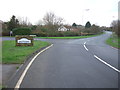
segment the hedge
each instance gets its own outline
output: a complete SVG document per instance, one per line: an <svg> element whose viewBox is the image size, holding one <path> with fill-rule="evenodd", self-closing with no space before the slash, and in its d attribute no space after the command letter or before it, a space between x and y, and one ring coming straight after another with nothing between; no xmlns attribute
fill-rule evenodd
<svg viewBox="0 0 120 90"><path fill-rule="evenodd" d="M13 29L13 35L30 35L32 31L30 28L26 27L20 27L22 28L17 28Z"/></svg>

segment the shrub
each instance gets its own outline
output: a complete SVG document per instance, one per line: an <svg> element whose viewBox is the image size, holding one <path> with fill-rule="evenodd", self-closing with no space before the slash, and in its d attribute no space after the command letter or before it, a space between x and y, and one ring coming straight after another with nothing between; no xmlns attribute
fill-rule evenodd
<svg viewBox="0 0 120 90"><path fill-rule="evenodd" d="M99 26L93 25L89 28L85 28L81 30L82 34L85 35L91 35L103 33L101 32L103 31Z"/></svg>
<svg viewBox="0 0 120 90"><path fill-rule="evenodd" d="M33 30L32 33L33 34L39 37L46 37L47 35L47 33L40 30Z"/></svg>
<svg viewBox="0 0 120 90"><path fill-rule="evenodd" d="M2 36L9 36L10 35L10 31L6 30L8 31L2 31Z"/></svg>
<svg viewBox="0 0 120 90"><path fill-rule="evenodd" d="M31 33L31 29L27 27L20 27L22 28L17 28L13 29L13 35L30 35Z"/></svg>
<svg viewBox="0 0 120 90"><path fill-rule="evenodd" d="M81 34L77 32L67 31L62 33L64 34L62 35L67 36L79 36Z"/></svg>
<svg viewBox="0 0 120 90"><path fill-rule="evenodd" d="M116 33L115 34L119 37L120 37L120 30L119 32L120 28L120 20L115 20L117 21L114 21L111 23L112 27L112 31Z"/></svg>

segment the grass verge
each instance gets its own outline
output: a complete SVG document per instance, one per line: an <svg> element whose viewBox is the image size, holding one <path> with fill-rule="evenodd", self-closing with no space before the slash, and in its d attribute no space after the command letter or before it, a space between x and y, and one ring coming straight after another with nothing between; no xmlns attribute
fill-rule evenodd
<svg viewBox="0 0 120 90"><path fill-rule="evenodd" d="M3 44L2 51L2 63L7 64L20 64L24 62L28 56L34 52L39 49L47 46L51 44L50 43L41 41L34 41L34 46L30 46L26 47L25 46L19 47L15 46L15 41L3 41L2 44Z"/></svg>
<svg viewBox="0 0 120 90"><path fill-rule="evenodd" d="M106 43L111 46L117 48L119 48L120 50L120 37L118 38L117 36L113 35L111 37L106 40Z"/></svg>

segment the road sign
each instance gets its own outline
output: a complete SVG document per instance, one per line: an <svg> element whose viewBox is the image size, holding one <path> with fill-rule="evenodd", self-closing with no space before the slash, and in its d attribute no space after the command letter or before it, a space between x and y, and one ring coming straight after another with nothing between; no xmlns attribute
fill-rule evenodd
<svg viewBox="0 0 120 90"><path fill-rule="evenodd" d="M21 35L23 36L17 35L16 38L16 46L33 46L33 37L28 35Z"/></svg>

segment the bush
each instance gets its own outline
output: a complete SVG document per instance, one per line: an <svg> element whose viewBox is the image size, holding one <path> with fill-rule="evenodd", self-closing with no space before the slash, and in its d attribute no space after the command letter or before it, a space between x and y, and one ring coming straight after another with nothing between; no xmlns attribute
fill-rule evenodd
<svg viewBox="0 0 120 90"><path fill-rule="evenodd" d="M40 37L46 37L47 35L47 33L37 29L35 30L34 31L33 29L32 34L37 36Z"/></svg>
<svg viewBox="0 0 120 90"><path fill-rule="evenodd" d="M2 36L9 36L10 35L10 31L6 30L7 31L2 31Z"/></svg>
<svg viewBox="0 0 120 90"><path fill-rule="evenodd" d="M81 30L81 31L83 35L91 35L98 34L102 33L102 30L99 26L93 25L89 28L85 28Z"/></svg>
<svg viewBox="0 0 120 90"><path fill-rule="evenodd" d="M22 28L17 28L13 29L13 35L30 35L32 31L30 28L26 27L20 27Z"/></svg>
<svg viewBox="0 0 120 90"><path fill-rule="evenodd" d="M116 20L111 23L113 33L114 31L115 33L119 38L120 36L120 30L119 32L120 28L120 20Z"/></svg>
<svg viewBox="0 0 120 90"><path fill-rule="evenodd" d="M77 32L67 31L62 33L64 34L62 35L67 36L79 36L81 34Z"/></svg>

